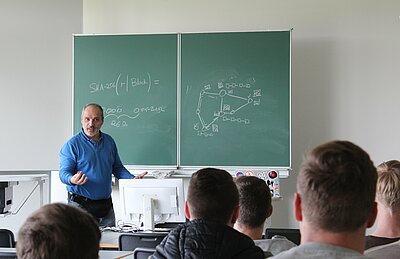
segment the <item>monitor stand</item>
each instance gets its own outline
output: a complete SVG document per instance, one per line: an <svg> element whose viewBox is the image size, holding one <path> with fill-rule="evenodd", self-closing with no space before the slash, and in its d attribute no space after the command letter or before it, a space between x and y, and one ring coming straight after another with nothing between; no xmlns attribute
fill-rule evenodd
<svg viewBox="0 0 400 259"><path fill-rule="evenodd" d="M143 230L146 231L153 231L154 229L154 198L156 198L152 195L144 195L143 200L143 205L144 223Z"/></svg>

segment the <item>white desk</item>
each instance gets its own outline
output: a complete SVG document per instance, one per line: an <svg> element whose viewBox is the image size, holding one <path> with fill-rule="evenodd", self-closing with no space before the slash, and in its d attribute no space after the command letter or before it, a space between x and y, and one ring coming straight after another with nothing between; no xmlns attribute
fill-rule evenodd
<svg viewBox="0 0 400 259"><path fill-rule="evenodd" d="M106 251L100 250L99 253L99 259L121 259L119 258L128 259L132 259L133 257L133 252L131 251ZM5 258L3 257L11 258L14 256L16 256L16 249L14 248L1 248L0 246L0 258Z"/></svg>
<svg viewBox="0 0 400 259"><path fill-rule="evenodd" d="M123 233L118 232L108 231L102 231L101 235L100 248L103 249L114 250L118 250L118 248L119 236Z"/></svg>
<svg viewBox="0 0 400 259"><path fill-rule="evenodd" d="M119 258L128 259L133 259L133 251L114 251L104 250L100 250L99 253L99 259L121 259Z"/></svg>
<svg viewBox="0 0 400 259"><path fill-rule="evenodd" d="M118 250L119 248L119 236L123 234L128 234L132 232L122 232L106 231L102 231L101 235L100 246L101 249L110 250ZM159 232L154 232L157 233L161 233ZM135 233L139 233L141 232L137 232Z"/></svg>

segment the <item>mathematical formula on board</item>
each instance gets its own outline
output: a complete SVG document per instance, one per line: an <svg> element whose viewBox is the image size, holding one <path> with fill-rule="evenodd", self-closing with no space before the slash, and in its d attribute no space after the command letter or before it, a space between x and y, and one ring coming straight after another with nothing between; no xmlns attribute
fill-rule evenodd
<svg viewBox="0 0 400 259"><path fill-rule="evenodd" d="M157 86L161 83L159 79L153 79L150 73L147 71L146 76L142 76L132 75L120 73L113 79L106 82L93 82L89 84L89 90L90 94L93 94L103 92L110 92L118 96L128 92L133 89L138 88L146 88L149 94L153 86Z"/></svg>
<svg viewBox="0 0 400 259"><path fill-rule="evenodd" d="M104 113L105 114L104 118L106 119L106 123L108 123L112 126L117 128L124 127L128 127L130 122L137 119L139 120L141 116L145 116L147 114L161 114L166 112L168 106L157 106L153 105L145 106L133 106L130 108L126 108L127 104L114 107L103 107Z"/></svg>
<svg viewBox="0 0 400 259"><path fill-rule="evenodd" d="M135 91L144 89L150 97L152 92L157 91L157 87L161 87L160 80L158 79L153 79L151 73L147 72L143 76L131 74L126 74L120 73L110 80L103 82L91 82L88 87L90 95L113 95L119 97L126 96ZM129 127L129 125L132 121L137 120L144 116L151 114L161 114L166 112L168 108L167 105L161 104L151 104L151 103L144 105L126 104L122 103L115 106L103 106L104 113L104 117L109 125L116 128L120 128Z"/></svg>

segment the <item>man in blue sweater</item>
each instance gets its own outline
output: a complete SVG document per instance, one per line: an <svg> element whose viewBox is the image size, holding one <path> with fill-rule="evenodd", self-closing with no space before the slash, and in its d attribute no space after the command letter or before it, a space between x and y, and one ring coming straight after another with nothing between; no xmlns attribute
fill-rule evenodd
<svg viewBox="0 0 400 259"><path fill-rule="evenodd" d="M82 130L71 138L60 150L60 179L67 186L68 196L68 203L80 207L84 209L94 216L100 226L115 226L115 216L111 197L112 185L112 174L119 179L130 179L134 177L123 165L119 157L116 145L111 136L100 131L104 121L103 109L100 105L92 103L85 106L82 111L81 121L82 125ZM144 178L145 172L134 178Z"/></svg>

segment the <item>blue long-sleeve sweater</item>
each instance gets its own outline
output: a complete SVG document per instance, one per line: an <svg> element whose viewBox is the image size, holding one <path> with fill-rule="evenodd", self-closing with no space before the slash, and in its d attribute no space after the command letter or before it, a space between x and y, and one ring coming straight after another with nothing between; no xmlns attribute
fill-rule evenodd
<svg viewBox="0 0 400 259"><path fill-rule="evenodd" d="M63 183L67 185L67 191L72 192L77 194L94 200L105 199L110 197L112 189L112 174L119 179L130 179L134 177L123 165L118 154L117 148L115 143L111 136L102 132L98 143L86 136L82 130L72 137L61 149L59 154L60 160L60 178ZM74 174L80 171L88 177L88 181L83 185L75 185L71 184L70 180Z"/></svg>

